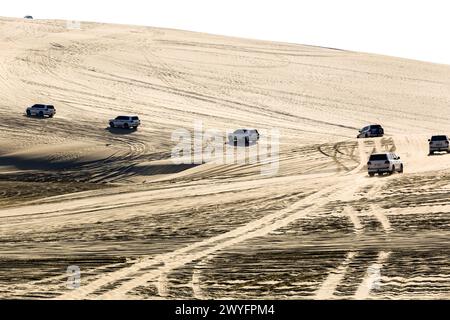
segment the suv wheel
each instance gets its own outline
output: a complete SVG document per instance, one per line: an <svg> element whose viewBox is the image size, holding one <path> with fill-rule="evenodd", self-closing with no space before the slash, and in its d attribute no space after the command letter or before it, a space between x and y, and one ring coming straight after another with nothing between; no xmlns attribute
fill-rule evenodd
<svg viewBox="0 0 450 320"><path fill-rule="evenodd" d="M114 122L110 122L109 124L111 128L114 128L115 126Z"/></svg>
<svg viewBox="0 0 450 320"><path fill-rule="evenodd" d="M403 164L401 164L400 168L399 173L403 173Z"/></svg>
<svg viewBox="0 0 450 320"><path fill-rule="evenodd" d="M370 177L374 177L375 173L372 172L370 173L369 174Z"/></svg>
<svg viewBox="0 0 450 320"><path fill-rule="evenodd" d="M123 128L125 129L129 129L129 124L128 123L124 123Z"/></svg>
<svg viewBox="0 0 450 320"><path fill-rule="evenodd" d="M31 111L29 110L26 111L27 116L31 116Z"/></svg>
<svg viewBox="0 0 450 320"><path fill-rule="evenodd" d="M44 117L44 114L41 110L38 115L40 116L38 117Z"/></svg>

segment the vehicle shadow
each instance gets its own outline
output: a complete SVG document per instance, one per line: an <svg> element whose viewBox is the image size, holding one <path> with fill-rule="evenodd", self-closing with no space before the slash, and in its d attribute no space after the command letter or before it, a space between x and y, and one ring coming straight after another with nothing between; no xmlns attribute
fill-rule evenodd
<svg viewBox="0 0 450 320"><path fill-rule="evenodd" d="M257 145L257 142L241 143L235 143L225 142L225 144L233 147L249 147Z"/></svg>
<svg viewBox="0 0 450 320"><path fill-rule="evenodd" d="M448 153L444 151L445 152L436 152L433 154L428 154L429 157L436 156L443 156L448 154Z"/></svg>
<svg viewBox="0 0 450 320"><path fill-rule="evenodd" d="M39 120L46 120L51 119L50 117L46 116L30 116L32 115L28 116L27 114L23 114L23 117L30 119Z"/></svg>
<svg viewBox="0 0 450 320"><path fill-rule="evenodd" d="M109 127L108 127L104 129L112 134L121 135L126 135L131 134L137 131L137 129L126 129L114 127L115 128Z"/></svg>
<svg viewBox="0 0 450 320"><path fill-rule="evenodd" d="M398 174L402 174L402 173L395 171L397 172L391 173L386 173L388 172L381 174L381 175L377 173L378 174L372 175L374 176L367 175L366 178L373 179L378 178L382 179L380 178L385 178L393 176Z"/></svg>

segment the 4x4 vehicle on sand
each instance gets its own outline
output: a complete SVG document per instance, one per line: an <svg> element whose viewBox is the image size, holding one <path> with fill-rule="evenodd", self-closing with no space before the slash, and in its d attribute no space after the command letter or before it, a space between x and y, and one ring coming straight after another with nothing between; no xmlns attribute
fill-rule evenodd
<svg viewBox="0 0 450 320"><path fill-rule="evenodd" d="M444 152L450 153L450 148L448 136L444 135L436 135L431 137L432 138L428 140L429 142L429 155L431 155L437 152L446 151Z"/></svg>
<svg viewBox="0 0 450 320"><path fill-rule="evenodd" d="M392 174L395 172L403 173L403 164L399 157L394 153L378 153L371 155L367 164L369 176L374 176L377 172L380 176L385 173Z"/></svg>
<svg viewBox="0 0 450 320"><path fill-rule="evenodd" d="M381 125L374 124L376 125L370 125L365 127L360 130L359 131L359 135L358 133L357 138L361 138L378 137L382 137L384 134L384 130Z"/></svg>
<svg viewBox="0 0 450 320"><path fill-rule="evenodd" d="M47 116L51 118L56 114L56 110L54 106L52 105L36 104L26 109L26 112L27 116L37 116L42 117Z"/></svg>
<svg viewBox="0 0 450 320"><path fill-rule="evenodd" d="M109 124L111 128L116 128L133 129L131 128L137 129L140 125L140 121L139 117L134 115L135 116L119 116L114 119L109 120Z"/></svg>
<svg viewBox="0 0 450 320"><path fill-rule="evenodd" d="M234 145L248 145L248 144L257 142L259 140L260 136L259 132L255 129L239 129L228 135L229 144Z"/></svg>

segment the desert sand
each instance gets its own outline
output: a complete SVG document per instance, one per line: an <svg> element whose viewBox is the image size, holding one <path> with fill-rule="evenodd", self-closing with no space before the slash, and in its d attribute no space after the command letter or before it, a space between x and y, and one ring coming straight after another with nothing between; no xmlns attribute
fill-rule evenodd
<svg viewBox="0 0 450 320"><path fill-rule="evenodd" d="M0 19L0 298L112 299L413 299L450 299L450 155L428 156L428 138L433 134L450 134L450 66L329 48L241 39L185 31L83 22L80 29L68 29L64 21ZM192 131L194 121L202 121L205 129L227 130L243 127L280 130L279 172L271 176L260 175L259 164L172 164L170 157L174 144L170 134L181 127ZM373 152L393 151L400 155L405 165L405 174L368 178L366 168L367 157ZM120 114L139 114L142 124L138 131L108 130L108 120ZM29 118L24 115L25 108L35 103L53 103L58 111L54 119ZM386 134L383 138L356 139L357 130L370 123L383 124ZM67 267L78 266L81 271L81 287L67 288Z"/></svg>

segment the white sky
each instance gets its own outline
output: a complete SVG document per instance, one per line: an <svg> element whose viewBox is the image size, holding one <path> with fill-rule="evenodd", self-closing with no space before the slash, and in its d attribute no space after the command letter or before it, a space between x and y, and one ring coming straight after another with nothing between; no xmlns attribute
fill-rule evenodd
<svg viewBox="0 0 450 320"><path fill-rule="evenodd" d="M29 14L39 19L61 19L131 24L173 28L249 38L291 42L382 54L440 63L450 64L450 1L446 0L311 0L224 0L220 1L208 0L46 0L2 0L0 6L0 16L11 17L22 17Z"/></svg>

